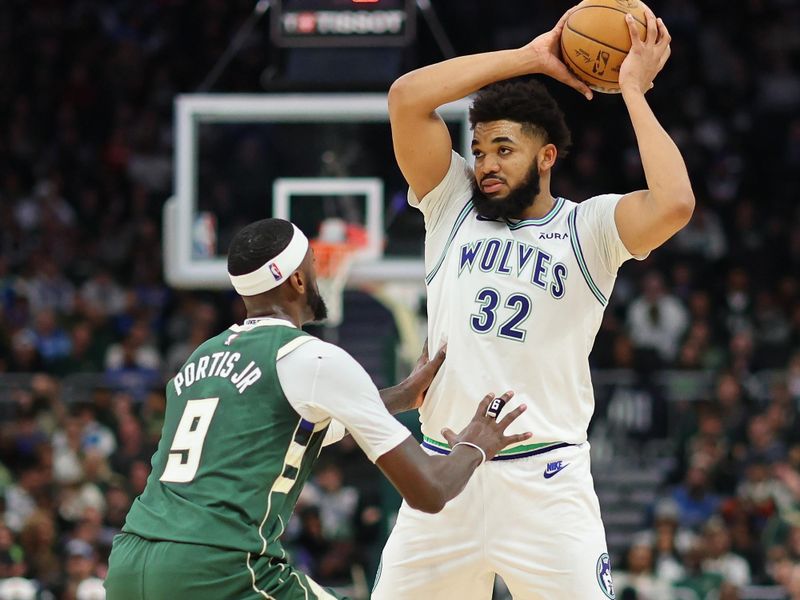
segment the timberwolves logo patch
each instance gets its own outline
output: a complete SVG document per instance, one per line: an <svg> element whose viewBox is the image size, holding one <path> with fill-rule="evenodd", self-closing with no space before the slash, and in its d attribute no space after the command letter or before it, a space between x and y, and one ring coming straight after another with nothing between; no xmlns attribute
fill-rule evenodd
<svg viewBox="0 0 800 600"><path fill-rule="evenodd" d="M606 596L612 600L615 600L615 595L611 575L611 570L609 556L607 553L602 553L598 559L596 567L597 580L601 589Z"/></svg>
<svg viewBox="0 0 800 600"><path fill-rule="evenodd" d="M278 267L275 263L270 263L268 267L275 281L279 281L282 277L282 273Z"/></svg>

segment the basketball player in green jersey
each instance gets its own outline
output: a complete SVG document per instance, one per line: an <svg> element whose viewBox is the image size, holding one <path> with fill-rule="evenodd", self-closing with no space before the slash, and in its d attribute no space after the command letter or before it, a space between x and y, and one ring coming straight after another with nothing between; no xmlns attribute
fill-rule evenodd
<svg viewBox="0 0 800 600"><path fill-rule="evenodd" d="M288 600L331 599L335 596L289 565L280 538L302 488L323 445L342 437L347 430L411 505L426 512L437 512L463 489L475 469L505 446L526 440L530 434L504 435L504 431L526 408L521 406L499 421L488 407L508 401L510 391L496 399L490 393L478 404L476 415L458 436L447 428L442 433L455 450L447 457L429 456L390 413L418 405L443 359L443 353L420 367L401 385L379 392L363 369L346 352L301 331L302 324L325 317L325 306L317 290L312 252L303 233L288 221L268 218L245 227L232 239L227 263L232 283L245 302L248 318L199 346L167 386L167 410L161 439L144 493L134 501L122 533L114 539L106 585L109 600L206 599L210 600L265 599Z"/></svg>

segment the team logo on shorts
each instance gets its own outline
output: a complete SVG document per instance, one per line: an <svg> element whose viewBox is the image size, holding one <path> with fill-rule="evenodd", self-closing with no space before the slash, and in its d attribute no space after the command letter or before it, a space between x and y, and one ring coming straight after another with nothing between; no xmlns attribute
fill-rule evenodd
<svg viewBox="0 0 800 600"><path fill-rule="evenodd" d="M615 595L611 575L611 570L609 556L607 553L602 553L598 559L596 567L596 571L598 583L601 589L606 596L612 600L615 600Z"/></svg>
<svg viewBox="0 0 800 600"><path fill-rule="evenodd" d="M274 263L270 263L269 265L269 269L275 280L275 281L279 281L282 277L282 274L278 266Z"/></svg>

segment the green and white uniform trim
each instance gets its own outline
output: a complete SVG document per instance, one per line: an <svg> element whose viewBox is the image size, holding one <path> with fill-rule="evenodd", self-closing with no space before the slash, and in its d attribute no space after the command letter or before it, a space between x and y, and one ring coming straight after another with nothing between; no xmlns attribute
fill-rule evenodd
<svg viewBox="0 0 800 600"><path fill-rule="evenodd" d="M495 461L517 459L542 454L557 449L573 445L562 442L546 442L544 443L519 445L501 451L491 460ZM440 454L449 454L451 449L448 443L439 441L424 435L422 446Z"/></svg>

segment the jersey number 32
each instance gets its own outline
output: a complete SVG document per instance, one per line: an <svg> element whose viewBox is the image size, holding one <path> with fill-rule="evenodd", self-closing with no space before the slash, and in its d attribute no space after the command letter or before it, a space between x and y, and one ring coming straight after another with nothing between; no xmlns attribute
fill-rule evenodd
<svg viewBox="0 0 800 600"><path fill-rule="evenodd" d="M527 295L520 293L513 293L507 297L504 303L503 316L507 318L499 325L497 333L499 337L521 342L525 340L527 331L520 327L530 316L532 305L531 299ZM473 330L482 335L491 332L497 323L499 310L502 298L499 292L492 288L484 288L478 292L475 301L480 304L477 314L473 313L470 317L470 324Z"/></svg>

